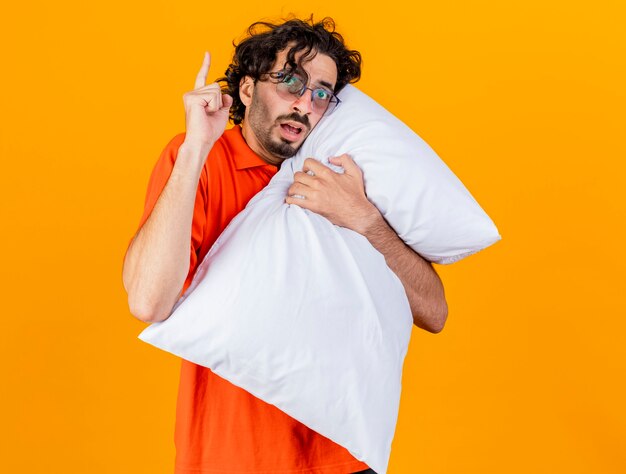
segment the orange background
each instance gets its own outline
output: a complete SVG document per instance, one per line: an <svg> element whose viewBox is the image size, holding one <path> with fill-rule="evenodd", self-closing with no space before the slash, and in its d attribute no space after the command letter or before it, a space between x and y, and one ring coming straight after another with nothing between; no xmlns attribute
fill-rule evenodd
<svg viewBox="0 0 626 474"><path fill-rule="evenodd" d="M363 79L357 85L407 123L428 142L459 177L497 225L504 240L452 266L435 266L444 281L450 312L445 330L436 336L415 327L405 365L400 413L389 467L390 474L543 473L626 473L625 306L625 169L626 51L624 2L614 1L578 2L466 2L458 0L400 6L337 2L332 8L312 10L316 19L332 15L350 47L363 53ZM121 277L123 252L140 219L149 173L165 143L184 128L183 93L192 88L205 48L213 54L212 81L226 69L234 47L252 21L293 14L308 16L311 10L286 8L281 2L239 3L226 6L204 2L19 2L3 7L0 146L4 170L0 176L4 307L2 347L1 471L11 473L173 473L173 428L180 359L136 339L145 325L129 314Z"/></svg>

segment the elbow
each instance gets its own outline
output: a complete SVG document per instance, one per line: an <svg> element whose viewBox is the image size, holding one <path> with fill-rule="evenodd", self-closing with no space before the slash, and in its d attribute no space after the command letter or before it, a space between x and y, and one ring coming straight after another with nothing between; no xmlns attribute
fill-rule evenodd
<svg viewBox="0 0 626 474"><path fill-rule="evenodd" d="M444 302L443 308L439 311L435 319L435 323L432 328L431 332L436 334L441 332L444 329L448 314L448 308L446 303Z"/></svg>
<svg viewBox="0 0 626 474"><path fill-rule="evenodd" d="M436 334L440 333L444 328L447 320L448 312L447 304L444 302L443 306L439 309L431 314L431 316L426 319L414 315L415 324L419 327L431 333ZM416 324L419 320L420 324Z"/></svg>
<svg viewBox="0 0 626 474"><path fill-rule="evenodd" d="M429 333L430 332L434 334L438 334L439 333L444 329L447 317L447 314L437 318L437 319L435 323L433 323L429 329Z"/></svg>
<svg viewBox="0 0 626 474"><path fill-rule="evenodd" d="M139 304L132 301L129 297L129 308L132 315L139 320L146 323L152 323L161 322L167 319L171 315L171 310L166 310L146 304Z"/></svg>
<svg viewBox="0 0 626 474"><path fill-rule="evenodd" d="M444 292L443 293L443 286L440 298L438 298L437 303L433 312L431 327L429 330L432 333L437 334L441 332L444 328L447 320L448 314L448 307Z"/></svg>
<svg viewBox="0 0 626 474"><path fill-rule="evenodd" d="M156 289L146 289L137 279L132 278L125 267L123 277L123 284L128 296L128 305L131 315L142 322L149 323L161 322L169 317L173 308L174 302L168 303L164 300L165 296L162 290Z"/></svg>
<svg viewBox="0 0 626 474"><path fill-rule="evenodd" d="M128 293L128 304L130 312L136 319L146 323L151 323L162 322L170 316L173 305L168 306L160 302L156 302L152 299L131 290Z"/></svg>
<svg viewBox="0 0 626 474"><path fill-rule="evenodd" d="M132 301L129 296L129 309L131 314L137 319L145 323L150 323L157 322L156 313L149 306L145 305L141 305L137 303Z"/></svg>

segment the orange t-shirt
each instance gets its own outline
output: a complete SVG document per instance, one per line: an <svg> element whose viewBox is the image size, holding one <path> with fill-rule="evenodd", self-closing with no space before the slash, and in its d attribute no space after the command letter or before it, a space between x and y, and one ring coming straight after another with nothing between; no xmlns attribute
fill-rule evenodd
<svg viewBox="0 0 626 474"><path fill-rule="evenodd" d="M176 474L225 474L229 473L300 474L347 474L367 469L368 465L356 459L344 448L292 418L273 405L267 403L213 373L210 369L182 359L175 425ZM242 210L250 199L267 184L278 169L262 160L247 144L241 132L241 127L237 125L223 133L210 152L201 173L195 201L190 249L190 269L182 291L189 286L197 267L231 219ZM151 175L146 196L144 212L138 228L146 221L170 175L185 134L181 133L175 136L165 147Z"/></svg>

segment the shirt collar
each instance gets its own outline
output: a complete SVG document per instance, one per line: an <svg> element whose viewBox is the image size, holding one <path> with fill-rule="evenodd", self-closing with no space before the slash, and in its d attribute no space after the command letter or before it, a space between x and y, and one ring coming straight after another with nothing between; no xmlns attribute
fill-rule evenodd
<svg viewBox="0 0 626 474"><path fill-rule="evenodd" d="M265 161L249 147L242 133L242 127L238 124L229 130L232 139L234 152L234 159L237 170L240 170L254 167L263 166L267 167L273 170L277 170L277 166L269 164Z"/></svg>

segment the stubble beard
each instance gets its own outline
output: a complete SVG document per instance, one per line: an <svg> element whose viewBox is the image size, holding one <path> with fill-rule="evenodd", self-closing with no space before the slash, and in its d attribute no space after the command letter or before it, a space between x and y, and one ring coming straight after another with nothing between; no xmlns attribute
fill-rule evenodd
<svg viewBox="0 0 626 474"><path fill-rule="evenodd" d="M283 139L282 137L277 141L272 137L273 123L267 123L270 117L268 109L262 101L257 98L257 94L253 94L249 117L250 127L256 137L258 142L265 150L276 158L282 160L290 158L296 154L299 148L295 148L294 146Z"/></svg>

